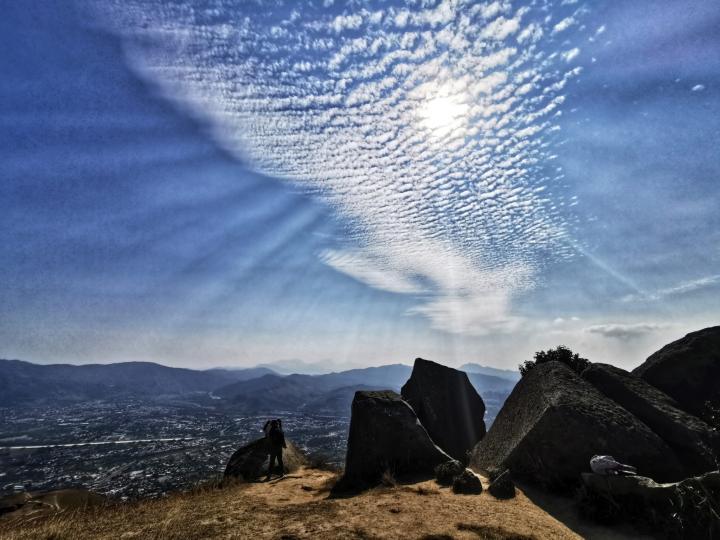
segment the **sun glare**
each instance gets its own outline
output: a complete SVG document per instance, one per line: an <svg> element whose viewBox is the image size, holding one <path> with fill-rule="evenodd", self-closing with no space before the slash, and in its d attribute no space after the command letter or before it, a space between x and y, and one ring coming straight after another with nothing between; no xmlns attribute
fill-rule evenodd
<svg viewBox="0 0 720 540"><path fill-rule="evenodd" d="M442 136L452 133L466 124L466 120L469 107L459 96L438 96L430 98L421 104L419 111L420 125L435 135Z"/></svg>

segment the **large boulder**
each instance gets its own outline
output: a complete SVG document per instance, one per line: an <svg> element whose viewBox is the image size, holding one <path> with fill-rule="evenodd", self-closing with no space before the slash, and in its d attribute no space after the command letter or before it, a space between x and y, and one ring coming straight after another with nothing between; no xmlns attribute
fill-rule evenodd
<svg viewBox="0 0 720 540"><path fill-rule="evenodd" d="M660 484L649 478L638 476L605 476L589 473L583 473L579 501L581 514L596 520L611 523L626 520L635 525L658 533L660 537L698 540L705 539L710 540L720 538L720 472L714 471L698 477L692 477L676 483Z"/></svg>
<svg viewBox="0 0 720 540"><path fill-rule="evenodd" d="M683 409L697 416L704 416L705 401L720 399L720 325L691 333L682 338L667 345L653 354L642 364L632 372L673 398Z"/></svg>
<svg viewBox="0 0 720 540"><path fill-rule="evenodd" d="M394 391L357 391L352 404L345 471L341 486L345 488L359 488L377 483L385 471L389 470L395 476L418 474L431 476L436 466L452 459L448 455L435 445L410 406Z"/></svg>
<svg viewBox="0 0 720 540"><path fill-rule="evenodd" d="M469 465L477 470L486 471L509 468L514 478L523 478L557 490L572 488L579 483L581 473L589 470L589 459L596 454L610 454L622 462L636 466L641 473L663 480L676 480L682 477L683 469L671 449L644 424L624 409L610 400L566 366L556 361L537 366L522 378L506 401L487 435L475 446Z"/></svg>
<svg viewBox="0 0 720 540"><path fill-rule="evenodd" d="M224 478L237 478L247 481L253 481L267 474L270 448L268 438L262 437L238 449L230 458L226 466ZM286 440L287 447L283 451L283 464L285 473L293 472L308 464L308 460L301 450L290 441Z"/></svg>
<svg viewBox="0 0 720 540"><path fill-rule="evenodd" d="M412 407L434 442L455 459L467 464L467 454L486 433L484 420L485 404L470 382L466 373L428 360L417 358L410 378L401 389L402 396Z"/></svg>
<svg viewBox="0 0 720 540"><path fill-rule="evenodd" d="M672 398L635 375L616 367L605 364L593 364L582 372L582 377L602 393L631 413L644 423L672 449L685 468L684 476L692 476L716 469L716 459L720 451L720 434L698 418L681 410Z"/></svg>

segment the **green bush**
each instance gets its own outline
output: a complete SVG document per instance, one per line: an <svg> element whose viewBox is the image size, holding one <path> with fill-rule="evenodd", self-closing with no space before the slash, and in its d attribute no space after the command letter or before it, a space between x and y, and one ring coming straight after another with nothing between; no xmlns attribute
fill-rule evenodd
<svg viewBox="0 0 720 540"><path fill-rule="evenodd" d="M529 360L519 365L519 371L523 377L532 370L537 364L541 364L552 361L557 361L563 363L578 373L580 373L591 364L588 359L580 357L578 353L573 353L567 346L561 345L556 348L545 351L539 351L535 353L534 360Z"/></svg>

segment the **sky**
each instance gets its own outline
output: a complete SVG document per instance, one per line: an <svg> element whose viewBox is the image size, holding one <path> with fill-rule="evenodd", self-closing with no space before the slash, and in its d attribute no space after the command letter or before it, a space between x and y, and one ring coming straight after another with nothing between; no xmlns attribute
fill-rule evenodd
<svg viewBox="0 0 720 540"><path fill-rule="evenodd" d="M538 350L565 344L590 359L631 369L664 344L720 320L720 4L704 1L640 0L632 2L549 1L239 1L77 0L69 2L4 3L0 30L0 356L42 363L145 360L186 367L245 366L290 359L319 363L331 369L412 361L417 355L451 365L473 362L512 369Z"/></svg>

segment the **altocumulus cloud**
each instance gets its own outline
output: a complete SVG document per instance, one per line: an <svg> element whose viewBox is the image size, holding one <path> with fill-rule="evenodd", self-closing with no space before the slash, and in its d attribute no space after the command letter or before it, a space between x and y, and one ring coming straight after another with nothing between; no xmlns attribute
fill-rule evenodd
<svg viewBox="0 0 720 540"><path fill-rule="evenodd" d="M651 334L663 329L667 328L667 326L653 323L637 323L633 324L604 324L591 326L585 329L586 332L601 335L605 337L623 340L630 340L642 337L646 335Z"/></svg>
<svg viewBox="0 0 720 540"><path fill-rule="evenodd" d="M190 106L213 127L216 140L261 171L290 180L321 194L352 226L347 248L318 254L326 264L377 289L417 296L417 305L408 314L428 317L434 327L444 331L475 334L512 328L518 321L510 309L513 296L533 286L543 257L569 258L574 254L569 238L572 221L560 181L563 173L552 166L552 144L565 98L564 88L582 69L572 64L581 51L572 42L584 10L578 3L538 1L521 5L508 1L374 2L333 3L293 2L289 8L266 6L259 8L228 0L201 4L180 0L169 5L155 0L123 0L99 15L125 37L133 67L162 87L168 96Z"/></svg>

